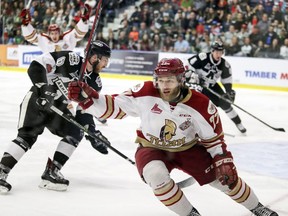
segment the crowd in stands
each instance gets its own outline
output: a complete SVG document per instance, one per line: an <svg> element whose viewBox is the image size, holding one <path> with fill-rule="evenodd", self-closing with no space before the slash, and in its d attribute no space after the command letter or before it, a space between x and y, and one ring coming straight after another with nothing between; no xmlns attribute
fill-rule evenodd
<svg viewBox="0 0 288 216"><path fill-rule="evenodd" d="M140 5L135 7L131 15L121 14L121 22L118 29L109 29L108 35L104 36L102 29L109 22L113 22L114 18L118 15L117 11L128 5L135 5L136 1L130 0L115 1L113 0L103 8L100 24L100 29L97 38L104 41L113 49L187 53L209 52L212 41L219 38L225 43L226 56L239 56L288 59L288 3L284 0L144 0ZM48 24L57 23L63 31L73 28L79 17L80 8L84 1L78 0L71 1L55 0L51 2L39 0L32 2L30 9L33 20L32 25L40 31L46 31ZM2 14L1 21L5 27L0 34L4 34L4 40L0 43L25 44L20 28L21 22L18 15L24 6L24 2L9 0L1 1ZM89 1L95 9L95 0Z"/></svg>

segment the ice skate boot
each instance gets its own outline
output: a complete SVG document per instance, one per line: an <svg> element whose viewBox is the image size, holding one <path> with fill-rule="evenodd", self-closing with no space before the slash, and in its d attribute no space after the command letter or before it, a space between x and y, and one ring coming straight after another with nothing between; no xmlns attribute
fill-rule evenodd
<svg viewBox="0 0 288 216"><path fill-rule="evenodd" d="M191 211L187 216L202 216L200 214L197 210L196 208L195 210L194 206Z"/></svg>
<svg viewBox="0 0 288 216"><path fill-rule="evenodd" d="M6 180L8 176L9 171L7 172L4 171L7 170L4 165L0 164L0 194L4 194L10 191L12 187Z"/></svg>
<svg viewBox="0 0 288 216"><path fill-rule="evenodd" d="M258 207L256 207L250 211L255 215L258 216L278 216L278 214L272 210L264 206L259 202L257 206Z"/></svg>
<svg viewBox="0 0 288 216"><path fill-rule="evenodd" d="M246 133L247 130L246 129L242 124L243 123L238 123L240 124L236 124L236 126L241 133Z"/></svg>
<svg viewBox="0 0 288 216"><path fill-rule="evenodd" d="M63 175L61 173L59 168L55 165L49 157L48 160L45 171L44 172L41 177L42 181L39 186L41 188L50 190L61 191L66 191L69 184L69 181L65 179Z"/></svg>

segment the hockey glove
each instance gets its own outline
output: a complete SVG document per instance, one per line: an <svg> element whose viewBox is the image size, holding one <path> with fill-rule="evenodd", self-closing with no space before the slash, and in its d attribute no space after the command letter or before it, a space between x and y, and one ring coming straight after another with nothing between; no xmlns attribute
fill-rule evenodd
<svg viewBox="0 0 288 216"><path fill-rule="evenodd" d="M95 139L92 137L88 135L85 136L86 139L89 140L93 148L100 152L100 153L104 154L108 154L107 145L110 145L110 143L107 138L103 135L102 134L99 130L96 130L94 133L95 136L98 137L99 137L99 139Z"/></svg>
<svg viewBox="0 0 288 216"><path fill-rule="evenodd" d="M231 100L229 101L234 102L235 101L236 93L235 91L231 89L231 91L224 94L223 97L226 99Z"/></svg>
<svg viewBox="0 0 288 216"><path fill-rule="evenodd" d="M55 87L50 85L44 84L39 89L39 96L36 102L40 107L41 110L48 111L50 110L51 105L53 105L54 99L55 95L56 97L56 92L54 88Z"/></svg>
<svg viewBox="0 0 288 216"><path fill-rule="evenodd" d="M81 17L84 23L85 22L88 20L89 20L91 11L92 9L90 5L88 4L84 4L83 14L82 12Z"/></svg>
<svg viewBox="0 0 288 216"><path fill-rule="evenodd" d="M195 72L191 70L186 70L185 73L185 77L186 81L185 82L188 87L192 89L196 89L194 90L201 92L203 88L202 87L200 84L199 75Z"/></svg>
<svg viewBox="0 0 288 216"><path fill-rule="evenodd" d="M92 97L93 98L98 99L99 97L99 95L96 90L95 90L86 83L79 81L72 81L74 82L70 82L68 86L68 98L73 101L77 102L83 109L86 109L90 107L93 103Z"/></svg>
<svg viewBox="0 0 288 216"><path fill-rule="evenodd" d="M216 155L213 159L213 165L215 170L216 178L220 181L222 185L228 185L228 186L231 190L236 185L238 178L238 176L236 168L233 162L233 158L231 152L227 152L221 155Z"/></svg>
<svg viewBox="0 0 288 216"><path fill-rule="evenodd" d="M22 24L26 26L31 22L31 17L29 9L22 9L22 10L19 16L22 20Z"/></svg>

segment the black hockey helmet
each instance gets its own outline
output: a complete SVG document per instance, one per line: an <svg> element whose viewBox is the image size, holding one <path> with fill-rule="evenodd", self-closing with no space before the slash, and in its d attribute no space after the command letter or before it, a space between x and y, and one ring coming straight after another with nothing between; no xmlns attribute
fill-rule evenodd
<svg viewBox="0 0 288 216"><path fill-rule="evenodd" d="M103 56L105 56L109 58L110 58L111 54L111 50L109 46L105 43L104 42L99 40L96 40L91 42L89 56L91 56L95 54L99 55L100 59Z"/></svg>
<svg viewBox="0 0 288 216"><path fill-rule="evenodd" d="M224 51L224 46L222 42L218 40L219 41L214 41L211 46L212 51L216 50L219 51Z"/></svg>

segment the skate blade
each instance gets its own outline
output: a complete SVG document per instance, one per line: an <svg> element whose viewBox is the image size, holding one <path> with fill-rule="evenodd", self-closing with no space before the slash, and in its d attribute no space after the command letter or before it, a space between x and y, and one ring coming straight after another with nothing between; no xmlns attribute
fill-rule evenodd
<svg viewBox="0 0 288 216"><path fill-rule="evenodd" d="M64 184L60 184L54 183L51 182L46 180L41 180L43 181L39 184L39 188L44 189L58 191L66 191L68 186Z"/></svg>
<svg viewBox="0 0 288 216"><path fill-rule="evenodd" d="M9 189L3 186L0 186L0 194L3 195L7 194L9 191Z"/></svg>

